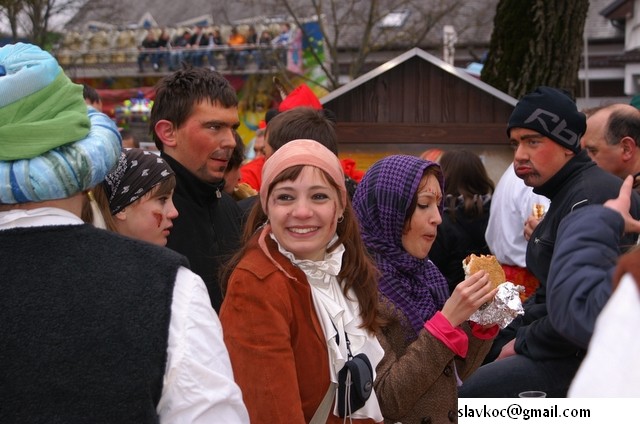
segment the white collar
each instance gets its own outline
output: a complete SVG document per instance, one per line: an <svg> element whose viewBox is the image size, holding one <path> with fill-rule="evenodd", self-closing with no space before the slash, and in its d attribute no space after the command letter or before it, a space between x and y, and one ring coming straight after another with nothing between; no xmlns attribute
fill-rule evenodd
<svg viewBox="0 0 640 424"><path fill-rule="evenodd" d="M360 310L356 295L351 289L346 297L337 279L342 265L342 258L345 251L344 245L340 244L331 252L325 254L325 259L320 261L302 260L296 259L294 255L282 247L271 232L270 237L275 241L280 252L304 272L311 289L312 297L317 316L323 329L327 346L331 381L337 383L337 376L348 358L345 338L349 337L351 353L355 356L359 353L365 353L369 359L375 374L375 368L383 356L384 352L376 337L361 327L362 321L360 315ZM376 395L372 395L363 408L353 413L351 418L373 418L378 422L383 421ZM338 239L336 234L328 244L333 245ZM337 406L334 406L334 414L337 414ZM339 346L336 337L339 333Z"/></svg>
<svg viewBox="0 0 640 424"><path fill-rule="evenodd" d="M66 210L53 207L43 207L34 209L14 209L0 213L0 230L5 230L13 228L64 225L80 225L84 222L76 215Z"/></svg>

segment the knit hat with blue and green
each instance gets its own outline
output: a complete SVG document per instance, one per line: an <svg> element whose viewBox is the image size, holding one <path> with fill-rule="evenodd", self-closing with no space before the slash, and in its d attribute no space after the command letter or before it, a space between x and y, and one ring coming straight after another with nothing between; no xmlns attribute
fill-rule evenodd
<svg viewBox="0 0 640 424"><path fill-rule="evenodd" d="M34 202L65 198L92 187L101 182L117 162L121 149L121 138L115 124L109 117L86 105L82 95L82 86L74 83L68 78L51 54L34 45L18 43L0 48L0 203L7 204Z"/></svg>

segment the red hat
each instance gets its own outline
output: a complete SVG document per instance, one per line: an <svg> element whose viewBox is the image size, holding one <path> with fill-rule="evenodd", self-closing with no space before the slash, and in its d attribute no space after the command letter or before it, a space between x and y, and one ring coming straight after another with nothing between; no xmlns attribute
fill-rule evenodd
<svg viewBox="0 0 640 424"><path fill-rule="evenodd" d="M294 89L280 104L278 108L279 112L283 112L297 107L310 107L317 110L322 110L323 108L318 98L307 85L303 83L303 84Z"/></svg>
<svg viewBox="0 0 640 424"><path fill-rule="evenodd" d="M356 169L356 163L354 159L349 158L345 158L340 161L344 173L348 176L354 180L359 183L362 179L364 175L364 171Z"/></svg>

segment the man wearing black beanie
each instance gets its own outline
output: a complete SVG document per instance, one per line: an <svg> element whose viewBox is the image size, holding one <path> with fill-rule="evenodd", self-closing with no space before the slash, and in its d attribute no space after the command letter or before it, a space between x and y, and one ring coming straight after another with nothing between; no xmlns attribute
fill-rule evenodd
<svg viewBox="0 0 640 424"><path fill-rule="evenodd" d="M540 280L540 286L534 296L525 303L525 315L519 317L499 334L483 365L460 388L460 397L517 397L520 392L533 390L546 392L548 397L564 397L585 353L586 345L575 343L575 335L557 332L556 328L568 328L554 320L553 326L547 308L547 283L558 227L564 218L571 219L570 213L575 209L591 204L601 204L618 195L622 180L599 168L580 147L580 140L586 129L586 117L577 110L576 104L567 92L549 87L539 87L519 100L508 122L507 134L514 149L514 171L535 193L550 198L551 204L543 219L534 224L527 248L526 258L527 268ZM568 313L585 315L577 318L590 322L595 321L595 310L576 310ZM630 214L637 219L640 215L640 197L633 196ZM622 238L620 245L633 245L633 236Z"/></svg>

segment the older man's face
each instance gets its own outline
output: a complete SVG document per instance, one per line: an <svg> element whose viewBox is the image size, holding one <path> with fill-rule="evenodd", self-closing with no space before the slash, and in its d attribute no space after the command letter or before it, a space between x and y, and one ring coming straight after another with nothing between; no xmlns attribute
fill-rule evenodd
<svg viewBox="0 0 640 424"><path fill-rule="evenodd" d="M265 137L264 132L261 132L255 136L254 147L255 157L257 158L263 156L265 156Z"/></svg>
<svg viewBox="0 0 640 424"><path fill-rule="evenodd" d="M607 171L622 178L626 177L624 166L623 156L624 152L623 145L619 143L614 145L608 144L605 137L608 121L610 114L605 111L596 112L596 113L587 119L587 128L585 133L581 140L581 145L587 152L591 158L598 166Z"/></svg>

